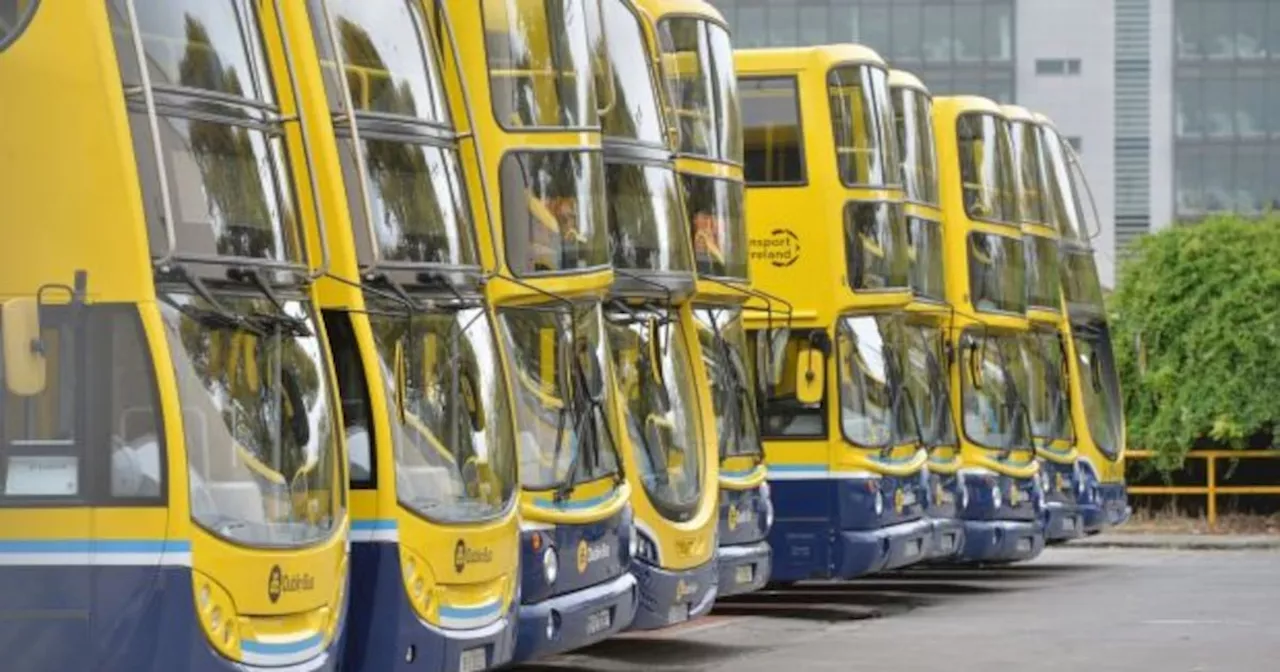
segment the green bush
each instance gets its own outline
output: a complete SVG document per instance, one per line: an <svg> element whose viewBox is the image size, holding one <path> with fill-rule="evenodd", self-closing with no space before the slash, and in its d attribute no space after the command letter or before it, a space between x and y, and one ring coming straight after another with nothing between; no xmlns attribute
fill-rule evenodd
<svg viewBox="0 0 1280 672"><path fill-rule="evenodd" d="M1180 468L1186 452L1194 448L1239 448L1275 446L1280 429L1280 215L1272 213L1261 219L1247 220L1236 217L1213 217L1195 225L1170 228L1139 240L1122 266L1112 304L1115 344L1124 394L1129 446L1156 451L1155 467L1166 472Z"/></svg>

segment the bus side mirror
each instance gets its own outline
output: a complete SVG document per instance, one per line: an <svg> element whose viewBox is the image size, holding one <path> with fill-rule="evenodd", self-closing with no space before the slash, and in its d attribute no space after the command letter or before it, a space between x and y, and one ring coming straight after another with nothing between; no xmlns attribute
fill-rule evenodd
<svg viewBox="0 0 1280 672"><path fill-rule="evenodd" d="M800 404L809 405L820 403L823 397L825 382L825 354L820 348L809 345L803 345L798 350L795 371L795 389L796 399Z"/></svg>
<svg viewBox="0 0 1280 672"><path fill-rule="evenodd" d="M4 303L2 311L3 329L3 364L5 384L8 391L16 396L27 397L35 396L43 392L46 386L46 356L40 334L39 303L34 297L13 298Z"/></svg>

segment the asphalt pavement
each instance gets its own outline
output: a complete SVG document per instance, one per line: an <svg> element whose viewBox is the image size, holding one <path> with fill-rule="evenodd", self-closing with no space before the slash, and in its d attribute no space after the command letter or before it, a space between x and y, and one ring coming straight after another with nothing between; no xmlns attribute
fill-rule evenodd
<svg viewBox="0 0 1280 672"><path fill-rule="evenodd" d="M1274 672L1280 669L1280 550L1252 548L1241 550L1171 550L1158 548L1070 547L1050 549L1034 562L1003 567L919 569L838 584L810 584L726 601L710 617L660 632L625 635L580 652L518 668L523 672L595 670L602 672L678 671L789 672L870 670L973 672L1045 671Z"/></svg>

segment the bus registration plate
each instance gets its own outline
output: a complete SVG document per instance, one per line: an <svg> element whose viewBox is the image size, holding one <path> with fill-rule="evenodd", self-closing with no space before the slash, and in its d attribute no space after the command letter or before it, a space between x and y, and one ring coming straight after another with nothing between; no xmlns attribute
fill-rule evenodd
<svg viewBox="0 0 1280 672"><path fill-rule="evenodd" d="M748 584L752 583L754 574L754 569L752 565L746 565L735 568L735 580L737 584Z"/></svg>
<svg viewBox="0 0 1280 672"><path fill-rule="evenodd" d="M1024 537L1017 540L1017 553L1029 553L1032 549L1032 539Z"/></svg>
<svg viewBox="0 0 1280 672"><path fill-rule="evenodd" d="M486 669L486 653L485 648L481 647L463 651L460 658L459 667L459 672L480 672Z"/></svg>
<svg viewBox="0 0 1280 672"><path fill-rule="evenodd" d="M689 605L686 603L679 603L670 607L668 621L671 624L679 623L688 620L689 616Z"/></svg>
<svg viewBox="0 0 1280 672"><path fill-rule="evenodd" d="M609 609L605 609L588 616L586 624L586 632L588 636L595 635L608 629L611 624L611 615Z"/></svg>

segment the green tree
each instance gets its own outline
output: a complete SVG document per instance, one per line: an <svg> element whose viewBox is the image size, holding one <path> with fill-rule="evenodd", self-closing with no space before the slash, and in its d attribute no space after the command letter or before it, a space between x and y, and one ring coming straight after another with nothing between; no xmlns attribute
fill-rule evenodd
<svg viewBox="0 0 1280 672"><path fill-rule="evenodd" d="M1122 267L1112 304L1117 360L1123 382L1129 445L1157 451L1156 467L1163 471L1178 469L1189 449L1214 447L1239 448L1275 445L1280 425L1280 277L1280 214L1270 213L1258 221L1220 215L1193 226L1172 228L1141 239Z"/></svg>

